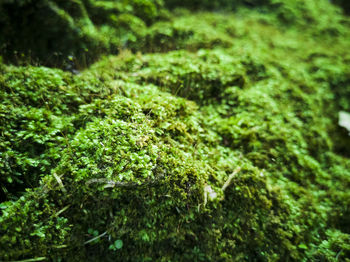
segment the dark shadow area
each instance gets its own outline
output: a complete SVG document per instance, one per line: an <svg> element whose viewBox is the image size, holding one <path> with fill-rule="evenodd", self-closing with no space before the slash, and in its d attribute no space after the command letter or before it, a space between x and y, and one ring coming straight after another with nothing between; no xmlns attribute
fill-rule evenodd
<svg viewBox="0 0 350 262"><path fill-rule="evenodd" d="M350 15L350 1L346 0L333 0L331 1L337 5L339 5L343 9L345 14Z"/></svg>

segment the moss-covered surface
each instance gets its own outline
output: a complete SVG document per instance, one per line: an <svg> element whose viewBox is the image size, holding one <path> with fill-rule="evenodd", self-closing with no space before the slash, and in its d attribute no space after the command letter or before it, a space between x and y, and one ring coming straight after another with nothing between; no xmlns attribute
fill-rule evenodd
<svg viewBox="0 0 350 262"><path fill-rule="evenodd" d="M142 37L142 32L146 30L147 26L156 20L163 19L167 16L161 1L157 0L100 1L84 0L65 1L59 0L5 0L0 2L0 50L6 61L19 64L25 63L42 64L52 66L57 66L67 69L71 67L85 67L101 55L106 53L117 54L119 48L125 47Z"/></svg>
<svg viewBox="0 0 350 262"><path fill-rule="evenodd" d="M350 111L350 71L349 66L350 20L327 1L308 1L301 7L299 1L272 1L242 1L240 5L259 5L254 9L240 8L236 11L213 13L202 11L194 13L184 9L171 10L161 22L157 17L146 19L143 12L156 9L136 8L117 16L120 20L134 17L143 28L129 46L131 51L122 48L118 56L106 56L83 71L73 73L37 66L0 65L0 216L0 260L57 261L350 261L350 141L347 131L338 126L338 111ZM117 4L112 1L81 1L94 23L104 24L108 16L94 16L101 8L105 10ZM180 5L177 1L165 1L165 6ZM147 2L134 0L135 5Z"/></svg>
<svg viewBox="0 0 350 262"><path fill-rule="evenodd" d="M341 28L341 16L337 15L340 11L335 9L328 1L276 0L195 0L189 1L167 0L125 0L121 1L109 0L74 0L70 1L56 0L2 0L0 4L0 52L6 62L19 65L31 64L58 67L67 70L86 68L103 54L118 54L120 50L127 48L136 51L157 52L163 50L183 48L187 39L197 32L202 38L194 40L194 46L210 48L219 43L211 40L220 41L228 45L233 32L226 36L222 35L218 38L212 39L212 34L216 35L215 25L210 28L206 27L197 31L204 21L185 21L192 24L183 24L179 21L174 21L174 17L182 16L177 12L179 7L189 8L189 10L213 10L217 12L237 11L249 8L249 14L252 11L262 16L258 19L266 20L279 26L301 26L306 27L313 25L313 32L323 33L322 28L314 29L321 26L328 33L337 34ZM349 7L346 1L336 0L338 4L348 11Z"/></svg>

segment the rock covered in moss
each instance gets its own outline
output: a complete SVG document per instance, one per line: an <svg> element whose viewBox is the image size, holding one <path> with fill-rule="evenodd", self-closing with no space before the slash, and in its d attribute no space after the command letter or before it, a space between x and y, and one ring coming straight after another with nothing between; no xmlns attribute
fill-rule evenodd
<svg viewBox="0 0 350 262"><path fill-rule="evenodd" d="M61 261L219 261L318 261L349 260L349 192L350 180L348 152L337 118L339 110L348 111L349 77L347 46L349 41L346 19L328 5L332 12L334 25L319 24L326 15L307 30L299 31L298 26L292 25L292 30L283 33L287 26L274 23L275 19L263 13L240 11L234 14L186 14L167 22L163 29L156 23L150 28L147 43L157 40L157 35L176 41L173 46L160 46L155 51L184 48L165 53L135 54L126 51L115 57L106 57L79 75L41 67L2 67L1 83L1 157L2 173L2 188L5 201L0 204L0 258L5 261L31 259ZM338 34L324 33L333 28L337 28ZM104 3L103 9L113 8ZM206 29L213 34L204 36Z"/></svg>
<svg viewBox="0 0 350 262"><path fill-rule="evenodd" d="M161 2L149 0L139 1L91 1L87 0L69 1L44 0L36 1L25 1L21 0L11 1L7 0L1 2L0 7L0 36L0 50L6 60L14 63L29 62L65 68L70 64L69 57L73 57L77 67L85 67L101 55L105 53L117 54L118 49L130 41L135 41L135 37L145 28L140 28L140 20L149 24L155 21L160 15L158 10L161 6ZM118 17L128 14L127 21L128 25L121 23L124 18Z"/></svg>
<svg viewBox="0 0 350 262"><path fill-rule="evenodd" d="M85 68L103 54L117 54L120 49L128 48L133 50L158 51L166 49L177 49L183 47L183 42L190 36L192 31L188 28L184 30L167 25L172 20L167 8L184 7L199 10L214 10L225 11L253 9L251 11L262 15L264 20L277 24L302 27L310 26L319 27L323 33L334 35L342 33L344 29L336 19L338 10L326 1L308 1L307 3L297 0L290 1L266 0L245 1L241 0L192 1L156 0L139 0L117 1L110 0L98 1L83 0L71 1L45 0L36 1L14 0L3 0L0 5L0 50L6 62L18 64L37 64L58 67L68 70L75 68ZM195 41L202 47L209 47L224 39L222 37L203 41ZM208 32L201 32L201 38L211 38L212 34L216 34L215 30ZM166 20L166 23L149 30L148 27L160 20ZM228 46L230 41L227 37L224 42ZM185 25L196 26L197 22Z"/></svg>

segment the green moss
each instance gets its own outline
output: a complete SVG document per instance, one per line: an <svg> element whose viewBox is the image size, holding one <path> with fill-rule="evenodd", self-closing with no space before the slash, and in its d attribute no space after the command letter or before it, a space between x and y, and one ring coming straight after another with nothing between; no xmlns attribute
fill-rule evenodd
<svg viewBox="0 0 350 262"><path fill-rule="evenodd" d="M158 11L162 5L159 1L146 0L122 1L67 1L44 0L38 1L5 1L0 3L0 12L1 16L0 23L0 49L6 61L13 63L26 63L46 65L70 69L71 63L67 57L71 56L75 58L75 67L81 68L85 67L101 55L105 53L116 54L125 44L127 40L135 41L134 39L139 36L139 19L150 25L165 12ZM117 20L123 20L122 16L127 14L131 17L126 20L132 21L131 25L124 25Z"/></svg>
<svg viewBox="0 0 350 262"><path fill-rule="evenodd" d="M166 8L179 7L183 6L193 9L198 9L226 11L238 10L240 16L252 15L266 23L276 24L282 27L292 27L303 28L312 26L311 31L318 34L337 35L342 34L347 30L345 24L350 23L341 14L339 10L327 1L309 1L305 4L300 0L286 1L273 0L251 1L232 0L183 2L179 1L143 0L115 1L109 0L101 1L79 0L67 2L55 0L26 1L21 0L5 0L0 5L0 49L6 62L17 64L36 64L62 68L66 70L71 70L75 68L85 68L104 54L117 54L120 49L128 48L134 51L142 50L147 52L164 51L183 48L191 49L208 48L218 45L228 47L232 44L232 38L224 34L217 26L226 28L231 36L236 33L229 28L230 24L208 14L202 19L192 16L173 22L170 13ZM176 10L175 15L181 15L184 11ZM157 25L150 26L160 20L164 22Z"/></svg>
<svg viewBox="0 0 350 262"><path fill-rule="evenodd" d="M60 152L67 144L70 136L85 123L85 116L79 116L79 107L90 102L92 97L106 97L113 89L107 89L97 80L91 77L77 77L73 78L71 74L64 73L60 70L49 69L42 67L8 67L3 69L0 81L1 88L0 95L0 112L1 118L0 123L1 141L0 145L1 151L0 171L1 175L1 200L9 199L22 193L27 186L33 187L37 186L41 176L50 172L51 167L55 166L60 156Z"/></svg>
<svg viewBox="0 0 350 262"><path fill-rule="evenodd" d="M91 19L96 24L115 23L115 28L105 28L106 32L121 32L127 27L139 32L136 38L130 35L122 42L135 50L152 51L146 54L123 51L117 56L106 57L79 74L66 73L60 70L41 67L23 67L1 66L1 110L0 131L2 200L0 222L0 258L6 261L39 258L56 261L165 261L349 261L350 164L347 132L337 125L339 110L349 111L349 76L347 48L349 44L348 20L326 1L315 7L312 1L303 7L297 7L298 1L277 2L268 9L240 10L234 13L189 13L178 11L181 15L162 22L149 21L132 8L125 14L112 16L114 11L123 7L120 3L103 1L95 5L86 3L87 13L97 12ZM149 7L140 9L152 17L158 11ZM308 20L311 26L305 30L299 30ZM134 1L136 6L151 3ZM99 17L100 9L107 14ZM269 14L258 11L273 10Z"/></svg>

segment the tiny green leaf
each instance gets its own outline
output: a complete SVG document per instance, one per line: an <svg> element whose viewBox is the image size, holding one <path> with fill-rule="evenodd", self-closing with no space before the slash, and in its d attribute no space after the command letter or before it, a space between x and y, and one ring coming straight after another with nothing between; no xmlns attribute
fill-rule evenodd
<svg viewBox="0 0 350 262"><path fill-rule="evenodd" d="M123 246L123 241L121 240L116 240L114 244L115 248L117 249L121 249Z"/></svg>
<svg viewBox="0 0 350 262"><path fill-rule="evenodd" d="M307 247L305 244L300 244L297 246L301 249L305 249L306 251Z"/></svg>

